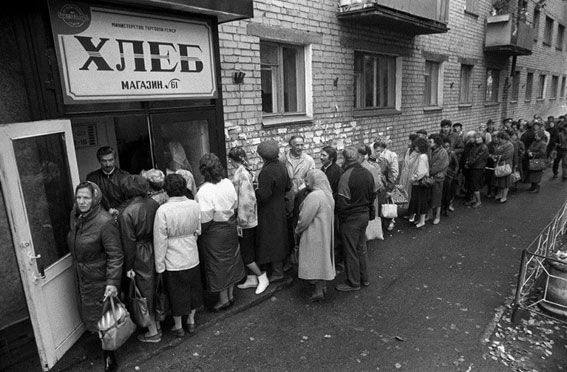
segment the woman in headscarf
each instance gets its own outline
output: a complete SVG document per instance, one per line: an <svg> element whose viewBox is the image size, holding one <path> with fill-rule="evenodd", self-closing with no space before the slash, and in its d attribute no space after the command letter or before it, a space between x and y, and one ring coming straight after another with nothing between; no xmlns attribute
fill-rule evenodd
<svg viewBox="0 0 567 372"><path fill-rule="evenodd" d="M498 140L498 144L494 151L494 166L501 166L507 164L509 165L511 170L513 171L514 151L514 146L510 140L509 135L504 131L498 131L495 136ZM495 199L500 201L500 203L506 203L508 193L511 183L511 175L500 177L496 177L496 175L492 178L493 186L496 188L497 192Z"/></svg>
<svg viewBox="0 0 567 372"><path fill-rule="evenodd" d="M474 141L466 156L464 167L467 171L466 175L468 180L467 185L467 189L472 199L466 204L472 208L477 208L481 206L481 200L480 191L483 186L483 176L485 169L487 160L489 156L489 152L488 148L484 142L483 136L479 133L474 133Z"/></svg>
<svg viewBox="0 0 567 372"><path fill-rule="evenodd" d="M219 301L212 307L211 311L216 312L228 309L234 303L233 294L234 285L240 282L246 274L240 251L237 233L236 217L235 213L237 205L237 194L231 181L225 177L225 171L216 154L208 153L202 156L199 163L199 170L205 182L199 189L195 199L198 203L201 211L202 234L198 239L199 253L204 266L205 282L205 288L211 292L219 293Z"/></svg>
<svg viewBox="0 0 567 372"><path fill-rule="evenodd" d="M534 141L533 141L528 149L527 154L528 159L546 159L546 148L547 148L545 135L543 130L539 128L535 133ZM543 173L543 169L539 170L529 169L528 174L528 182L531 183L530 192L537 193L540 191L540 185Z"/></svg>
<svg viewBox="0 0 567 372"><path fill-rule="evenodd" d="M102 298L118 295L122 275L123 253L118 226L114 218L101 206L102 194L100 189L94 182L84 181L75 188L75 203L70 216L70 229L67 240L75 269L78 283L81 317L89 331L93 333L98 333L97 323L101 317L103 308ZM115 371L117 367L114 351L104 351L105 371Z"/></svg>
<svg viewBox="0 0 567 372"><path fill-rule="evenodd" d="M256 263L260 265L270 265L272 270L270 281L284 279L283 261L289 253L286 212L285 195L291 189L292 185L285 165L278 160L279 148L277 141L269 140L258 144L257 151L263 161L263 166L258 177L258 185L256 191L256 196L258 203L257 252Z"/></svg>
<svg viewBox="0 0 567 372"><path fill-rule="evenodd" d="M153 241L153 231L155 215L160 204L148 196L149 185L147 180L142 175L129 175L121 180L120 185L121 191L126 199L126 208L118 215L118 220L124 252L124 269L128 278L133 279L142 297L146 298L149 312L152 320L148 326L148 332L139 334L137 338L142 342L156 343L161 341L161 335L159 329L159 325L155 320L154 296L155 292L156 278Z"/></svg>
<svg viewBox="0 0 567 372"><path fill-rule="evenodd" d="M298 264L298 278L310 281L314 284L314 291L310 298L313 302L325 299L326 286L325 281L335 279L334 253L333 249L334 245L333 223L334 219L334 199L328 179L323 171L316 169L311 169L305 177L305 185L310 190L300 207L299 219L294 233L300 236Z"/></svg>
<svg viewBox="0 0 567 372"><path fill-rule="evenodd" d="M236 286L240 289L256 288L255 294L260 294L268 287L269 283L266 272L261 270L255 261L256 253L256 228L258 224L257 203L254 186L256 182L254 174L248 162L246 153L242 147L238 146L230 149L228 156L229 160L236 169L232 179L237 195L237 229L242 258L249 272L245 282Z"/></svg>

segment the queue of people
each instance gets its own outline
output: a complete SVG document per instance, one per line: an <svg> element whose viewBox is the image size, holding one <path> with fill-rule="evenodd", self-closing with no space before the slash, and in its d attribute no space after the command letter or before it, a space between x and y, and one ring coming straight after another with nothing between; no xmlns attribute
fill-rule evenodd
<svg viewBox="0 0 567 372"><path fill-rule="evenodd" d="M150 320L136 337L140 342L159 343L163 334L155 306L157 283L163 283L169 300L169 313L174 321L170 333L178 338L197 329L196 313L204 305L204 292L217 293L217 301L208 311L222 312L234 305L234 286L241 290L254 289L255 294L262 294L270 284L284 279L291 263L297 264L297 277L312 284L313 290L309 298L313 302L325 300L328 282L344 271L344 280L334 288L343 292L356 291L371 284L368 269L366 232L370 221L382 216L382 227L390 232L395 228L395 217L381 215L382 205L391 203L394 189L405 190L408 221L421 230L430 219L435 226L450 212L456 212L456 197L462 196L467 207L480 208L483 198L493 198L500 204L506 203L510 192L518 191L518 183L530 183L530 192L539 193L543 170L551 165L555 179L562 161L562 179L567 180L567 121L562 116L557 123L551 117L546 124L535 118L533 122L505 120L497 130L490 121L475 131L462 132L462 124L443 119L440 132L429 134L423 129L409 135L408 148L401 160L389 148L390 138L381 136L369 145L348 146L342 152L342 165L338 164L339 152L329 145L320 151L321 168L317 170L314 159L304 152L304 138L295 134L289 139L290 151L281 155L277 141L268 140L259 144L256 150L263 163L258 173L251 169L246 152L240 146L229 149L228 160L234 171L231 180L216 154L206 153L200 160L198 170L205 182L197 188L191 169L175 166L165 174L159 169L144 170L140 175L131 175L114 165L115 153L111 147L102 147L97 154L101 167L77 186L68 239L77 274L83 319L90 331L96 333L103 306L101 299L120 295L127 280L135 282L140 294L147 299ZM104 351L105 371L117 370L114 351Z"/></svg>

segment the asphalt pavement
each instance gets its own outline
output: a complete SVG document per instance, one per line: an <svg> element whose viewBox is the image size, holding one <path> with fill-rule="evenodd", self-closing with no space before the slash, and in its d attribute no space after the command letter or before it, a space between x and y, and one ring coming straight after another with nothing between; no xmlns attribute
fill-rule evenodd
<svg viewBox="0 0 567 372"><path fill-rule="evenodd" d="M501 204L483 198L483 205L477 209L466 208L460 199L456 202L456 211L442 218L440 225L426 224L425 229L418 229L400 217L393 232L386 232L385 240L370 242L369 247L371 285L356 292L337 292L332 287L345 279L342 273L329 287L326 302L312 304L308 299L310 286L293 275L285 282L270 286L264 294L257 296L251 290L235 290L235 306L223 313L213 314L206 311L197 313L198 333L181 339L168 335L166 324L161 344L143 344L132 338L116 355L123 371L404 371L427 372L431 371L496 372L514 370L491 357L486 342L502 323L502 315L516 284L522 249L526 248L551 219L567 197L567 182L551 178L547 169L539 195L527 192L528 185L521 185L519 192L510 195L507 203ZM55 367L54 371L102 371L102 360L97 338L86 334L77 344ZM557 370L555 365L540 372L551 372Z"/></svg>

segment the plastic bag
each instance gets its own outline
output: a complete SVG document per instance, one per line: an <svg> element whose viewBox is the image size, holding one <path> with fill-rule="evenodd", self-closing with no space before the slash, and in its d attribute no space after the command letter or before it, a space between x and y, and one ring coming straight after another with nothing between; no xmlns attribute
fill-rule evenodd
<svg viewBox="0 0 567 372"><path fill-rule="evenodd" d="M369 222L366 229L366 239L369 240L373 240L377 239L380 240L384 240L382 226L381 218L380 217L376 217L375 219L369 221Z"/></svg>
<svg viewBox="0 0 567 372"><path fill-rule="evenodd" d="M391 198L389 198L388 203L384 204L381 205L381 216L384 218L388 218L388 219L392 218L396 218L398 216L397 209L398 205L394 204Z"/></svg>

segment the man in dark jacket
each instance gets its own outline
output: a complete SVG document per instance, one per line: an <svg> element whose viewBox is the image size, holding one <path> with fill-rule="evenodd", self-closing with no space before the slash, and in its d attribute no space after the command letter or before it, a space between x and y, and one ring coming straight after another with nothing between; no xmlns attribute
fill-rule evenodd
<svg viewBox="0 0 567 372"><path fill-rule="evenodd" d="M370 284L367 270L366 231L368 221L375 218L374 200L376 198L373 175L359 163L359 151L354 147L348 147L343 151L344 163L344 172L339 181L337 202L336 207L340 224L341 238L344 247L346 282L337 285L336 289L340 291L354 291L359 290L361 285L366 286Z"/></svg>
<svg viewBox="0 0 567 372"><path fill-rule="evenodd" d="M120 187L120 181L128 175L129 173L115 166L115 152L111 146L103 146L97 150L97 158L101 166L101 168L88 174L86 180L97 184L102 192L102 207L106 210L115 218L118 216L118 208L124 200Z"/></svg>

